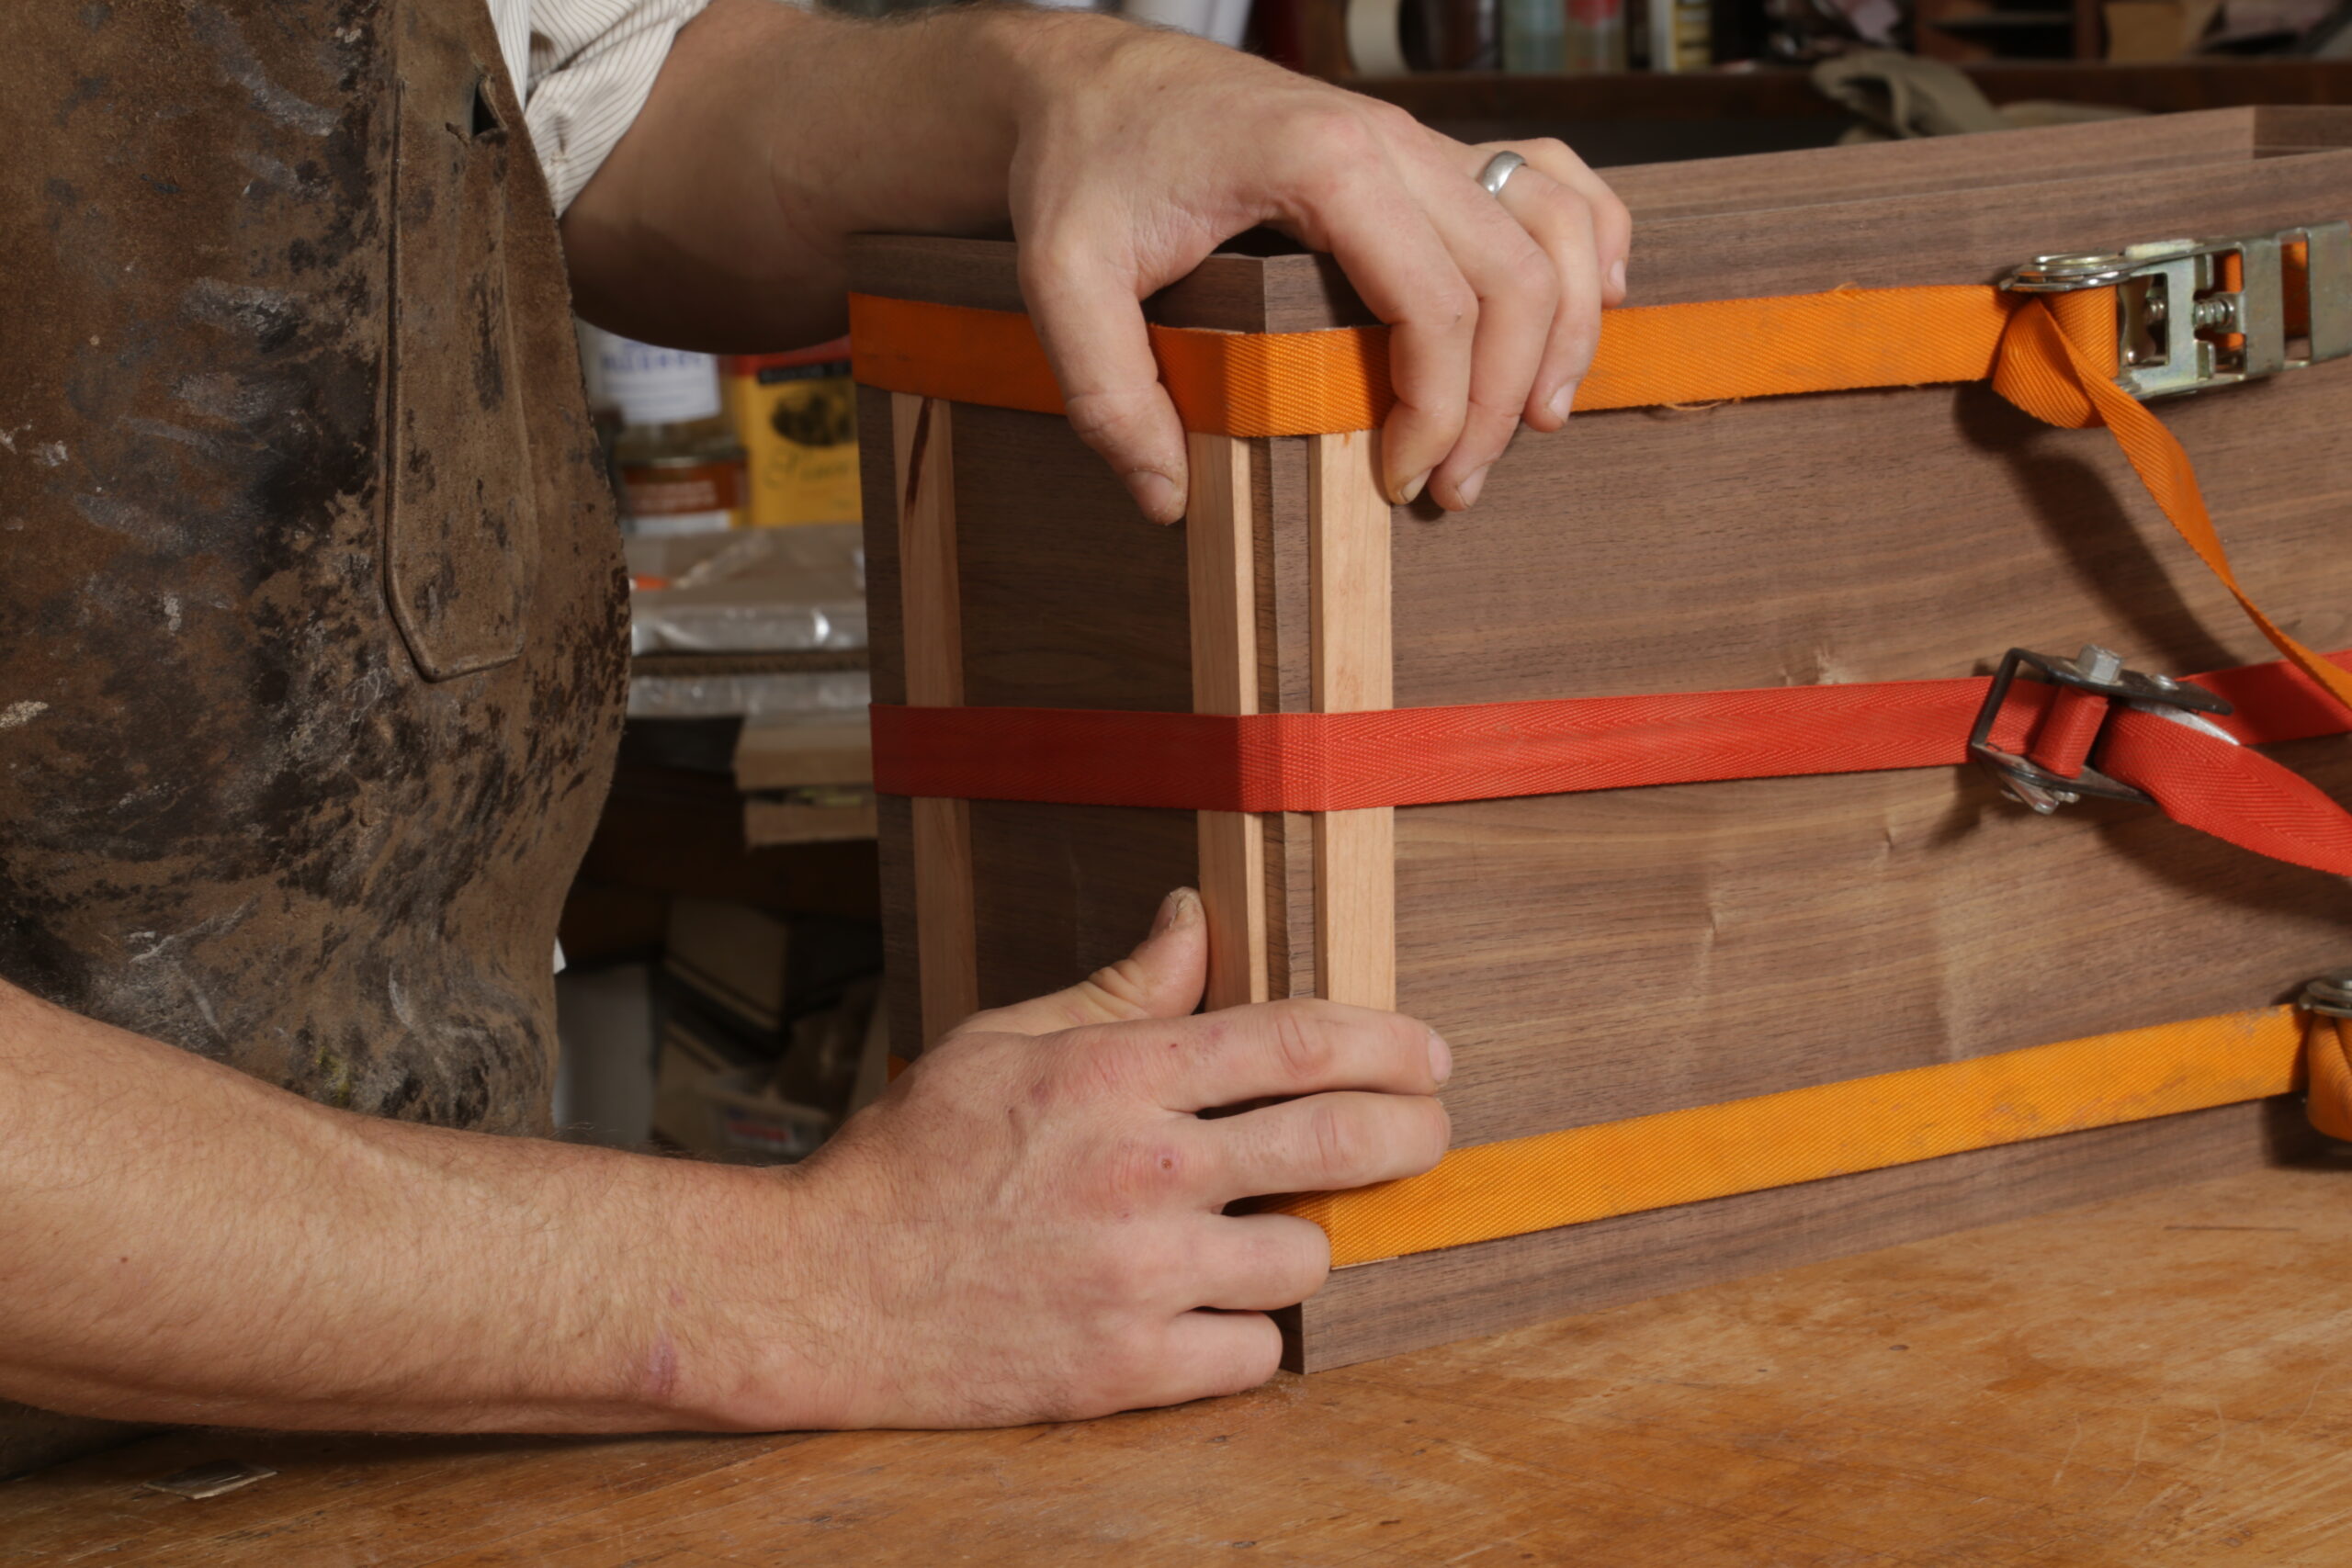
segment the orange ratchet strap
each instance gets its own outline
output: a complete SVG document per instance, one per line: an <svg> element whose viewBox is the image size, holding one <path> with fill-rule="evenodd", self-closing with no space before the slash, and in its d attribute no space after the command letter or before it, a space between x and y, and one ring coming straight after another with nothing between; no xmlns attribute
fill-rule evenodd
<svg viewBox="0 0 2352 1568"><path fill-rule="evenodd" d="M1984 286L1933 286L1633 308L1606 312L1593 364L1577 392L1577 412L1984 379L2021 410L2055 426L2107 426L2163 512L2275 647L2352 710L2352 676L2325 662L2253 604L2235 579L2184 449L2157 418L2118 383L2117 288L2067 286L2052 293ZM1162 378L1188 430L1239 436L1296 435L1375 428L1392 405L1385 327L1286 333L1238 333L1154 325L1148 330ZM1063 400L1033 325L1024 314L851 295L853 364L858 380L881 389L964 402L1059 414ZM2267 257L2269 294L2286 299L2285 327L2306 326L2294 287L2308 278L2309 243L2284 238L2301 232L2335 245L2340 223L2245 243L2214 258L2223 282L2245 287L2243 254Z"/></svg>
<svg viewBox="0 0 2352 1568"><path fill-rule="evenodd" d="M1607 312L1594 363L1577 389L1577 412L1865 388L1982 380L1989 375L2017 297L1989 287L1956 286L1880 290L1844 289L1824 294L1623 309ZM1162 378L1188 430L1245 437L1329 434L1378 427L1392 405L1386 327L1263 333L1244 333L1154 325L1148 331ZM1029 317L1023 314L859 295L850 296L854 374L864 384L955 401L1056 414L1065 412L1060 390Z"/></svg>

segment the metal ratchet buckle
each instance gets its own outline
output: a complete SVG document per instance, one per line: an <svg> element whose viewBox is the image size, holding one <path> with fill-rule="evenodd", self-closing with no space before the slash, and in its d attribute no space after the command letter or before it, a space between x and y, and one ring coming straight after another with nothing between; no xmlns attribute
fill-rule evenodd
<svg viewBox="0 0 2352 1568"><path fill-rule="evenodd" d="M2337 1018L2352 1018L2352 969L2335 969L2311 980L2299 999L2299 1005L2309 1011Z"/></svg>
<svg viewBox="0 0 2352 1568"><path fill-rule="evenodd" d="M2337 221L2229 239L2161 241L2130 246L2118 253L2043 254L2003 277L2000 288L2018 292L2048 294L2112 287L2118 302L2119 387L2141 400L2230 385L2352 355L2352 224ZM2302 335L2290 339L2283 249L2300 242L2304 247ZM2223 261L2235 257L2239 287L2227 288Z"/></svg>
<svg viewBox="0 0 2352 1568"><path fill-rule="evenodd" d="M2230 739L2190 715L2228 716L2231 704L2206 689L2173 679L2126 669L2120 655L2092 643L2071 660L2019 649L2009 649L1999 667L1968 738L1968 755L1991 773L2007 795L2044 816L2086 795L2153 805L2150 795L2086 765L2076 777L2064 777L1991 744L1992 730L2019 671L2030 667L2049 683L2077 688L2167 717L2178 716L2194 727Z"/></svg>

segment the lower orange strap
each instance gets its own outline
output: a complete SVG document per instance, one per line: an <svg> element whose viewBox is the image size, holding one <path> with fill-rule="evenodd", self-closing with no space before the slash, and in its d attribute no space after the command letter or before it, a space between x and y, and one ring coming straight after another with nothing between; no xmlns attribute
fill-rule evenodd
<svg viewBox="0 0 2352 1568"><path fill-rule="evenodd" d="M1335 1266L1372 1261L2291 1092L2301 1085L2305 1021L2296 1009L2277 1007L2055 1043L1455 1150L1425 1175L1358 1190L1283 1199L1268 1207L1312 1220L1329 1233ZM2352 1066L2338 1031L2319 1029L2312 1064L2313 1121L2331 1136L2352 1133Z"/></svg>

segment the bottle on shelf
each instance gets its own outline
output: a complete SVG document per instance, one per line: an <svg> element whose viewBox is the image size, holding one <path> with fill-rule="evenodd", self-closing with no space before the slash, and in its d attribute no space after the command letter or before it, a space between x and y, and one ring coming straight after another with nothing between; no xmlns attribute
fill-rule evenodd
<svg viewBox="0 0 2352 1568"><path fill-rule="evenodd" d="M1502 0L1501 19L1503 70L1521 73L1556 73L1564 70L1566 21L1565 0Z"/></svg>
<svg viewBox="0 0 2352 1568"><path fill-rule="evenodd" d="M1572 73L1622 72L1627 68L1627 43L1625 21L1625 0L1566 0L1562 69Z"/></svg>
<svg viewBox="0 0 2352 1568"><path fill-rule="evenodd" d="M582 322L578 329L593 402L601 400L617 421L609 453L626 533L638 536L670 536L717 531L745 525L747 491L745 451L723 409L716 356L642 344Z"/></svg>

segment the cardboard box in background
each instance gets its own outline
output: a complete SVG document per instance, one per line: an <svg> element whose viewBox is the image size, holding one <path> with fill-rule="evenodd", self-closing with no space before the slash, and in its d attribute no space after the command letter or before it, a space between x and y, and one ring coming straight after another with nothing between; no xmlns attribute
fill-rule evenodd
<svg viewBox="0 0 2352 1568"><path fill-rule="evenodd" d="M688 1152L708 1158L750 1163L785 1163L801 1158L820 1145L833 1125L833 1118L818 1109L789 1103L773 1090L774 1062L745 1058L719 1036L673 1019L662 1033L654 1093L653 1128L662 1138Z"/></svg>
<svg viewBox="0 0 2352 1568"><path fill-rule="evenodd" d="M741 1032L772 1037L782 1031L789 930L786 920L749 906L719 900L683 897L672 901L662 967L665 978L683 984L707 1004L731 1015Z"/></svg>
<svg viewBox="0 0 2352 1568"><path fill-rule="evenodd" d="M733 1027L774 1039L780 1052L787 1026L796 1017L836 1004L850 981L880 971L879 931L864 922L812 917L786 920L745 904L684 897L672 900L663 966L666 976L689 988L704 1003L720 1010Z"/></svg>
<svg viewBox="0 0 2352 1568"><path fill-rule="evenodd" d="M877 1027L880 957L878 931L865 922L810 917L787 920L744 904L682 897L673 900L659 988L662 1019L654 1091L653 1130L673 1145L705 1157L755 1163L788 1162L805 1156L875 1090L887 1044Z"/></svg>
<svg viewBox="0 0 2352 1568"><path fill-rule="evenodd" d="M862 518L854 392L852 378L846 339L790 353L723 356L721 364L724 403L748 457L750 481L747 519L752 526L853 522Z"/></svg>
<svg viewBox="0 0 2352 1568"><path fill-rule="evenodd" d="M887 1080L888 1024L875 978L851 987L834 1008L805 1016L795 1027L793 1043L779 1056L768 1056L697 1012L684 1010L670 1016L662 1033L654 1090L653 1130L668 1142L705 1158L755 1164L789 1163L811 1154L841 1122L877 1095Z"/></svg>

